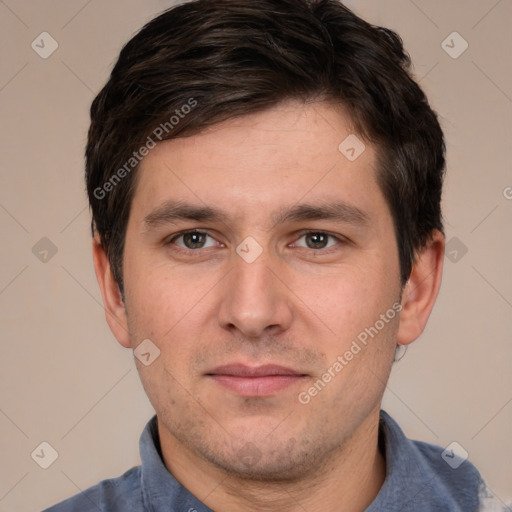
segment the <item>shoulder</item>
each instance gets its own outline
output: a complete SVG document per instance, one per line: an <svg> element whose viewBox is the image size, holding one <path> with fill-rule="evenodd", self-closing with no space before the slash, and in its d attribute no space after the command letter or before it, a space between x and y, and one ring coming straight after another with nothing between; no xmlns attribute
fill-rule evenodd
<svg viewBox="0 0 512 512"><path fill-rule="evenodd" d="M104 480L93 486L43 511L46 512L128 512L145 510L142 503L141 484L140 485L141 472L141 468L138 466L127 471L119 477Z"/></svg>
<svg viewBox="0 0 512 512"><path fill-rule="evenodd" d="M380 440L385 452L387 470L385 482L375 502L372 512L379 510L398 511L429 512L433 510L441 510L445 512L477 512L479 503L479 493L482 482L482 478L476 467L466 458L457 454L463 452L457 447L454 452L455 443L446 448L421 441L408 439L400 427L385 411L381 411L380 433L382 434Z"/></svg>
<svg viewBox="0 0 512 512"><path fill-rule="evenodd" d="M436 488L437 492L445 497L449 496L451 501L455 504L469 504L477 506L479 491L482 484L482 478L477 468L465 457L457 454L449 447L445 448L432 444L420 441L411 441L435 476L432 482L432 488Z"/></svg>
<svg viewBox="0 0 512 512"><path fill-rule="evenodd" d="M442 486L445 493L449 493L456 503L477 503L476 508L470 510L474 512L512 512L512 502L507 505L496 496L486 484L481 474L473 464L466 459L455 454L449 447L444 449L438 446L418 441L413 441L417 448L438 474L437 486ZM443 460L443 464L439 464L439 460Z"/></svg>

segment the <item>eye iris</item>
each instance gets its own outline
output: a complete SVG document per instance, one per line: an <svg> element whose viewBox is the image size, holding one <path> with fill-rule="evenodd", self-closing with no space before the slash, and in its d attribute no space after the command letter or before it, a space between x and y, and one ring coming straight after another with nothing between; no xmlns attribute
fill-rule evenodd
<svg viewBox="0 0 512 512"><path fill-rule="evenodd" d="M322 248L326 246L328 241L328 237L326 234L322 233L310 233L305 236L307 237L306 238L307 244L309 248Z"/></svg>
<svg viewBox="0 0 512 512"><path fill-rule="evenodd" d="M185 233L183 236L183 241L186 246L191 249L196 248L201 248L205 241L205 234L197 232L191 233Z"/></svg>

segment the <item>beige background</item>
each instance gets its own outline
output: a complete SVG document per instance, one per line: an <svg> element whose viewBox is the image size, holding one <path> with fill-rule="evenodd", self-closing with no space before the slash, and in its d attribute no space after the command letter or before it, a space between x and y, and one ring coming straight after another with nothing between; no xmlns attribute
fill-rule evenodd
<svg viewBox="0 0 512 512"><path fill-rule="evenodd" d="M89 104L105 81L121 46L140 26L172 2L152 0L50 0L44 1L0 0L0 99L1 137L0 222L2 241L0 252L0 320L1 324L0 379L0 511L38 511L105 478L115 476L138 463L138 435L153 412L140 385L131 353L119 347L106 325L90 256L89 216L82 177ZM441 117L448 141L448 172L444 204L448 241L455 237L468 248L463 257L452 239L451 251L458 250L458 262L446 259L443 288L425 333L395 366L383 406L397 419L409 436L445 446L455 440L464 447L501 501L512 499L512 187L512 91L512 2L508 0L352 0L346 3L373 23L391 27L400 33L414 61L416 74ZM58 451L58 459L45 471L32 460L31 453L44 440ZM30 46L42 31L48 31L60 46L48 59L42 59ZM458 59L451 58L442 47L443 41L456 30L470 45ZM43 263L32 251L33 246L46 236L58 250ZM461 48L459 40L447 40L453 51Z"/></svg>

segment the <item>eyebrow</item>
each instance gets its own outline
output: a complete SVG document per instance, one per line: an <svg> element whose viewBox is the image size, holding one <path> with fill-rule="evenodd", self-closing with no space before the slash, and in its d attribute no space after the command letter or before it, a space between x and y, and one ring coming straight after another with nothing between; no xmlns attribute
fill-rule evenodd
<svg viewBox="0 0 512 512"><path fill-rule="evenodd" d="M362 227L368 225L370 221L369 215L359 208L344 201L326 202L317 205L305 203L283 208L271 217L275 224L283 224L287 222L295 222L309 220L332 220L342 223L354 224ZM185 220L201 222L205 221L227 223L229 218L228 214L219 209L207 206L201 206L179 201L167 200L144 218L143 223L148 231L163 225L172 224Z"/></svg>
<svg viewBox="0 0 512 512"><path fill-rule="evenodd" d="M275 224L282 224L288 222L292 222L308 220L332 220L343 223L353 224L361 226L369 224L370 218L364 211L357 207L344 201L338 201L333 203L323 203L318 205L304 204L300 204L289 208L285 208L273 216L273 220Z"/></svg>

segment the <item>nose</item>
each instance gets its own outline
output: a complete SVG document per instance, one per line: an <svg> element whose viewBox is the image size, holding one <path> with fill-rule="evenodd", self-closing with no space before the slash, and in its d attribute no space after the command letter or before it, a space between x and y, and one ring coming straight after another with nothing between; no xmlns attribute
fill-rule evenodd
<svg viewBox="0 0 512 512"><path fill-rule="evenodd" d="M221 297L221 302L218 312L219 324L225 329L232 331L238 330L245 338L258 338L264 335L277 334L288 329L291 325L293 314L291 300L291 294L284 281L282 271L280 276L278 262L273 262L267 250L263 252L256 260L249 263L241 257L234 255L234 268L222 282Z"/></svg>

